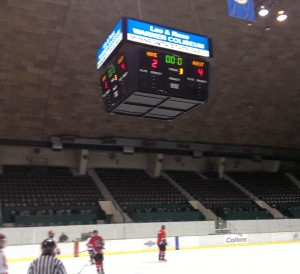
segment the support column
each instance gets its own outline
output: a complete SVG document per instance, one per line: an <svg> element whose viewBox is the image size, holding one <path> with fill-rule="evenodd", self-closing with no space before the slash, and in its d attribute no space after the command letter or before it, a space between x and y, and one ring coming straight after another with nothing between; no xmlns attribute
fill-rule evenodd
<svg viewBox="0 0 300 274"><path fill-rule="evenodd" d="M89 154L89 150L85 149L82 149L80 152L79 162L79 166L78 171L79 175L85 175L87 170Z"/></svg>
<svg viewBox="0 0 300 274"><path fill-rule="evenodd" d="M148 157L148 172L154 177L159 177L161 174L163 159L163 154L149 154Z"/></svg>

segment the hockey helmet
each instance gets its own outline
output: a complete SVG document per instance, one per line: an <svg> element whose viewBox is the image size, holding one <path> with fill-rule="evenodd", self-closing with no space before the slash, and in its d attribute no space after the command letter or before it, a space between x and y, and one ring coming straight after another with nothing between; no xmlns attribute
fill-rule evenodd
<svg viewBox="0 0 300 274"><path fill-rule="evenodd" d="M6 243L6 236L4 234L0 233L0 249L3 249L5 247Z"/></svg>
<svg viewBox="0 0 300 274"><path fill-rule="evenodd" d="M50 237L54 237L55 234L53 230L49 230L48 233L49 238Z"/></svg>
<svg viewBox="0 0 300 274"><path fill-rule="evenodd" d="M98 236L98 230L93 230L93 236Z"/></svg>
<svg viewBox="0 0 300 274"><path fill-rule="evenodd" d="M164 224L163 226L162 224L161 229L165 229L166 228Z"/></svg>
<svg viewBox="0 0 300 274"><path fill-rule="evenodd" d="M54 240L50 238L49 238L45 240L44 240L41 245L42 253L42 255L53 255L54 253L55 247L56 249L56 244Z"/></svg>

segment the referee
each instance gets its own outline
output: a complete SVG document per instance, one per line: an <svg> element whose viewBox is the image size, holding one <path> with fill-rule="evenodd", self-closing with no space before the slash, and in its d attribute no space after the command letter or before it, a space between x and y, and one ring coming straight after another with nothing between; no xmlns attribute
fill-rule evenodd
<svg viewBox="0 0 300 274"><path fill-rule="evenodd" d="M67 274L67 273L63 264L60 260L55 257L55 254L56 244L54 240L50 238L44 240L41 245L42 252L41 256L36 259L31 263L29 268L27 274Z"/></svg>

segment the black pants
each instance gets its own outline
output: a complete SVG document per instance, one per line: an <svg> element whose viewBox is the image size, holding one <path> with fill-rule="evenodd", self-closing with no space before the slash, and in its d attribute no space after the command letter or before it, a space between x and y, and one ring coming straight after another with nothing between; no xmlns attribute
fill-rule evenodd
<svg viewBox="0 0 300 274"><path fill-rule="evenodd" d="M159 244L158 247L159 247L159 251L166 251L166 244Z"/></svg>

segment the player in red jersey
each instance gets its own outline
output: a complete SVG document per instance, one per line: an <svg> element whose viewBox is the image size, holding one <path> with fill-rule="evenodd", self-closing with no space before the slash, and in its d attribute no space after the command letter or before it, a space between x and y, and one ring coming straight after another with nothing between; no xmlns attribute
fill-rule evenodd
<svg viewBox="0 0 300 274"><path fill-rule="evenodd" d="M159 248L159 261L166 261L165 256L166 249L167 243L166 237L167 239L167 237L165 229L165 225L162 225L161 228L158 233L157 240L157 244Z"/></svg>
<svg viewBox="0 0 300 274"><path fill-rule="evenodd" d="M93 245L89 245L89 242L92 237L93 232L92 234L92 232L88 232L88 239L86 241L87 250L90 257L90 260L91 264L95 264L94 257L94 250L92 246Z"/></svg>
<svg viewBox="0 0 300 274"><path fill-rule="evenodd" d="M87 244L89 249L93 250L93 254L94 261L95 259L97 273L102 274L104 274L103 259L104 261L103 253L104 245L104 241L102 237L98 235L98 231L94 229L92 237L89 240Z"/></svg>
<svg viewBox="0 0 300 274"><path fill-rule="evenodd" d="M54 251L55 255L59 255L61 254L60 250L57 246L56 240L55 238L55 234L53 230L49 230L48 233L48 238L46 239L50 239L54 241L56 247L55 247Z"/></svg>

